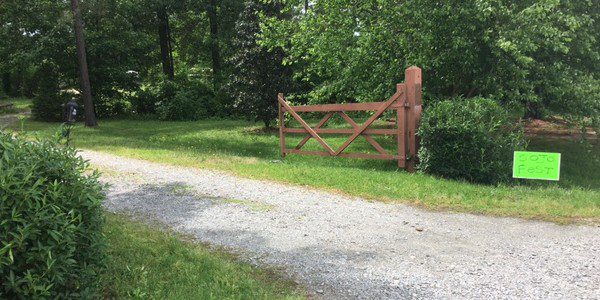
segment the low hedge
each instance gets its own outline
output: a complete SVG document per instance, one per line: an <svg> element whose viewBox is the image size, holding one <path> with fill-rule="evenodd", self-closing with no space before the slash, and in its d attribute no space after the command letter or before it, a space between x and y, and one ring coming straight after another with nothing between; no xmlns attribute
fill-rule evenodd
<svg viewBox="0 0 600 300"><path fill-rule="evenodd" d="M447 178L467 180L471 182L491 184L508 181L511 177L511 171L513 151L525 148L525 141L522 129L518 123L511 120L508 112L493 100L481 98L463 99L458 98L439 102L427 108L424 113L418 133L421 140L421 148L419 152L420 163L419 168L424 172Z"/></svg>
<svg viewBox="0 0 600 300"><path fill-rule="evenodd" d="M221 104L216 102L216 99L211 87L202 82L186 82L185 84L181 84L171 101L163 101L157 102L156 110L160 120L173 121L193 121L217 116L217 110Z"/></svg>
<svg viewBox="0 0 600 300"><path fill-rule="evenodd" d="M98 296L97 275L104 261L104 242L101 232L103 221L101 203L104 199L103 186L99 183L97 174L87 172L88 164L76 154L75 150L50 141L32 141L0 132L0 298L18 299L41 298L86 298Z"/></svg>

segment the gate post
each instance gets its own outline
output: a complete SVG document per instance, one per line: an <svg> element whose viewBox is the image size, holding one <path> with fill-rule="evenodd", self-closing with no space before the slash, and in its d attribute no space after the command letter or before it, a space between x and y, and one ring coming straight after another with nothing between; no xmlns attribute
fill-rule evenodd
<svg viewBox="0 0 600 300"><path fill-rule="evenodd" d="M283 106L280 101L284 101L284 94L280 92L277 96L278 98L278 102L279 124L280 146L281 157L285 157L286 155L285 131L284 133L285 126L285 121L284 110Z"/></svg>
<svg viewBox="0 0 600 300"><path fill-rule="evenodd" d="M408 126L407 127L408 141L407 166L407 171L411 172L415 171L418 160L417 156L419 147L419 141L416 134L420 120L422 111L422 70L415 66L413 66L405 70L405 78L407 101L408 106L407 117Z"/></svg>
<svg viewBox="0 0 600 300"><path fill-rule="evenodd" d="M397 84L397 93L401 95L397 101L396 115L397 137L397 153L399 157L398 162L398 167L402 169L406 169L407 155L407 148L406 141L407 143L406 126L407 123L406 118L406 103L407 105L406 96L406 84Z"/></svg>

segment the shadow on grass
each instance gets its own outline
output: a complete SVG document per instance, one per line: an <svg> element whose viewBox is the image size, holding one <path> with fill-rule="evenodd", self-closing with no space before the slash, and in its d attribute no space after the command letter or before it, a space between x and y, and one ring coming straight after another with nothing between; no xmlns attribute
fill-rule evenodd
<svg viewBox="0 0 600 300"><path fill-rule="evenodd" d="M142 150L159 150L174 151L198 158L217 157L225 160L241 157L255 159L264 163L280 159L278 130L263 130L259 124L245 121L229 120L209 120L194 122L163 122L151 120L113 120L102 122L99 128L93 129L77 127L74 133L74 146L99 150L105 147L117 147ZM586 144L576 140L533 138L529 150L534 151L559 152L563 154L561 182L523 181L523 185L537 187L552 187L600 189L600 145L597 141ZM324 157L289 155L284 162L308 169L336 169L343 172L344 168L368 171L398 172L396 161L363 160L332 157ZM374 153L373 147L360 137L346 152L361 152ZM329 135L324 138L334 149L343 143L349 136ZM394 140L388 137L375 137L389 153L394 153ZM59 126L50 126L46 123L28 122L30 130L48 131ZM294 148L304 135L290 135L287 139L287 148ZM311 139L303 149L308 150L324 150L315 140Z"/></svg>
<svg viewBox="0 0 600 300"><path fill-rule="evenodd" d="M217 298L268 299L276 295L297 295L303 288L285 279L281 267L288 270L284 273L297 275L302 274L304 280L316 281L323 294L333 298L347 298L357 291L356 286L372 291L380 291L381 295L369 295L375 297L385 297L383 293L392 289L402 298L414 296L415 290L411 285L399 284L392 288L387 280L373 280L369 277L361 276L348 277L338 275L348 273L348 268L352 269L385 259L383 255L374 251L357 250L327 243L306 245L304 233L290 227L286 237L273 237L272 232L260 226L250 226L247 219L235 220L225 217L229 211L251 210L244 204L236 203L223 199L198 195L191 192L178 192L185 183L172 182L167 184L144 184L128 191L111 195L107 205L110 211L126 214L135 220L160 228L175 230L190 240L210 243L212 250L223 248L226 252L242 254L236 259L263 267L260 271L252 274L261 281L244 280L245 273L236 276L242 279L233 278L236 284L222 285L220 278L225 277L215 268L193 275L196 282L201 284L189 285L173 281L169 275L179 272L167 258L160 257L163 266L169 266L160 271L149 265L149 271L164 273L150 278L146 287L149 294L172 292L168 294L155 294L160 297L177 298L191 293L194 286L209 286L208 290L204 289L196 298L203 298L205 292ZM330 262L344 260L344 264L334 264ZM263 215L263 223L272 218ZM259 215L264 212L248 212ZM278 241L287 247L279 247ZM178 268L188 268L187 264ZM255 285L263 283L259 288Z"/></svg>
<svg viewBox="0 0 600 300"><path fill-rule="evenodd" d="M540 186L557 185L567 188L577 187L595 189L600 189L600 140L592 140L584 141L577 139L551 138L546 137L542 138L538 137L531 139L528 150L533 151L561 153L561 178L559 183L551 183L536 181L529 181L528 185Z"/></svg>
<svg viewBox="0 0 600 300"><path fill-rule="evenodd" d="M93 148L102 145L107 145L140 149L173 150L188 152L201 155L219 155L254 158L266 161L282 159L279 152L279 131L265 130L251 122L223 120L212 121L186 122L181 123L150 121L117 121L105 122L97 129L77 128L74 133L74 142L76 146ZM395 161L386 161L337 158L333 157L311 157L292 155L287 157L297 163L309 163L316 166L329 167L368 169L374 169L393 171L397 171L397 165ZM360 137L346 152L360 152L375 153L373 147ZM340 146L349 136L330 135L324 138L333 148ZM288 136L288 148L294 148L305 135L298 134ZM385 149L393 153L393 139L376 137ZM315 140L311 139L303 149L308 150L324 150Z"/></svg>

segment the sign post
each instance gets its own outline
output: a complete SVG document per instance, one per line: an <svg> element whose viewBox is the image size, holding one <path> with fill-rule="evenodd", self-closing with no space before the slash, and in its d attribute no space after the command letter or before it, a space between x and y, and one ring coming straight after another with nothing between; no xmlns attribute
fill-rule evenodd
<svg viewBox="0 0 600 300"><path fill-rule="evenodd" d="M561 154L559 153L533 152L521 151L514 151L513 174L513 178L530 179L544 180L559 181L560 175Z"/></svg>

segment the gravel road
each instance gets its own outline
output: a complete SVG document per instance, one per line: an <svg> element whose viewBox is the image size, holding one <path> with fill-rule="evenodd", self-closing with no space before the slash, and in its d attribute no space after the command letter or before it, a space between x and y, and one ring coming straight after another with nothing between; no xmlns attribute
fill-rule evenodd
<svg viewBox="0 0 600 300"><path fill-rule="evenodd" d="M377 203L305 188L262 181L243 179L219 172L175 167L87 151L80 154L106 173L102 179L111 184L106 207L111 211L128 213L138 219L161 222L174 230L195 236L198 241L227 248L254 264L279 268L307 288L316 298L397 299L527 298L548 299L582 298L600 299L600 228L589 226L560 226L550 223L452 213L430 212L408 206Z"/></svg>

